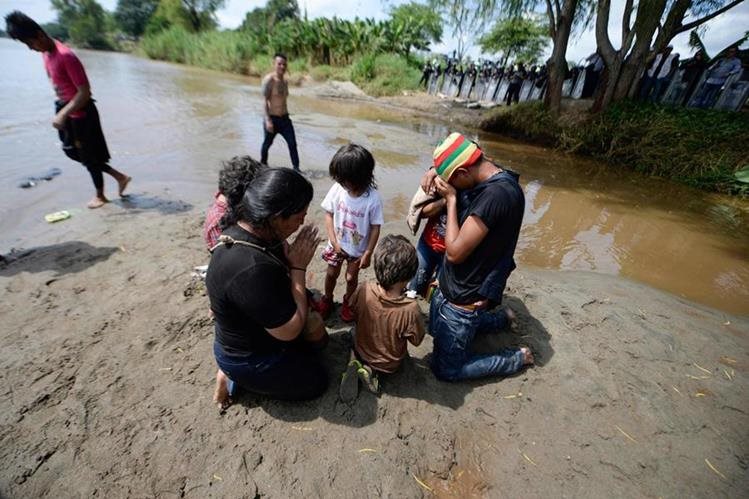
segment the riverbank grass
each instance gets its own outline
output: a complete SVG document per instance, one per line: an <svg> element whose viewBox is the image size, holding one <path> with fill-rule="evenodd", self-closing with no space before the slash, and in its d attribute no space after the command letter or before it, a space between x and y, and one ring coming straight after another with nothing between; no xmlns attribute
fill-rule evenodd
<svg viewBox="0 0 749 499"><path fill-rule="evenodd" d="M191 33L181 28L174 27L160 32L154 35L144 37L140 43L140 47L146 56L152 59L162 60L197 66L222 71L243 74L250 74L250 62L259 51L252 39L239 32L229 31L223 32L209 31L198 33Z"/></svg>
<svg viewBox="0 0 749 499"><path fill-rule="evenodd" d="M255 40L245 32L233 31L191 33L181 28L174 27L145 37L140 42L140 49L148 58L185 64L233 73L260 77L271 70L273 54L266 52L267 48L258 46ZM347 66L313 65L308 57L290 57L289 62L289 74L298 78L308 74L317 81L336 80L351 80L358 85L367 93L374 96L395 95L407 90L417 89L420 74L417 61L398 54L362 55Z"/></svg>
<svg viewBox="0 0 749 499"><path fill-rule="evenodd" d="M541 103L525 103L507 108L500 108L482 121L479 127L484 130L504 134L604 160L615 165L623 165L645 174L663 177L706 190L746 195L746 185L738 180L736 173L749 165L749 157L745 146L749 141L749 117L744 113L670 107L626 101L615 104L605 112L595 115L568 108L558 119L548 113Z"/></svg>
<svg viewBox="0 0 749 499"><path fill-rule="evenodd" d="M370 54L355 61L351 68L351 79L367 94L375 97L399 94L404 91L417 89L421 72L417 69L404 57L394 54L382 54L375 56Z"/></svg>

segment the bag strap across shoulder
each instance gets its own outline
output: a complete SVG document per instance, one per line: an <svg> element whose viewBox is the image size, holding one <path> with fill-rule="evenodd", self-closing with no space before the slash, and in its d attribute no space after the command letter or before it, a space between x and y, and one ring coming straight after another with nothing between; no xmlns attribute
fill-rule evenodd
<svg viewBox="0 0 749 499"><path fill-rule="evenodd" d="M257 244L247 241L237 240L228 235L222 234L218 240L219 242L210 249L211 253L220 246L225 246L230 249L234 244L241 246L252 248L259 250L271 258L288 272L289 272L288 266L280 259L266 248Z"/></svg>

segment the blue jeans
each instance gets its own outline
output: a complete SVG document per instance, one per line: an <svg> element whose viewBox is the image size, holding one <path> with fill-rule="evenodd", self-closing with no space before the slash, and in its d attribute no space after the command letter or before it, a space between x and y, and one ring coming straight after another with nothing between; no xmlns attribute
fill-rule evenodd
<svg viewBox="0 0 749 499"><path fill-rule="evenodd" d="M701 108L707 108L711 107L715 104L716 98L723 84L715 84L705 83L702 88L699 96L696 102L696 107Z"/></svg>
<svg viewBox="0 0 749 499"><path fill-rule="evenodd" d="M315 354L296 345L291 345L283 351L268 353L253 353L239 356L227 354L218 343L214 341L214 354L218 366L236 386L254 393L281 400L308 400L316 398L323 394L327 387L327 375L321 363L315 358Z"/></svg>
<svg viewBox="0 0 749 499"><path fill-rule="evenodd" d="M652 91L649 97L649 102L660 102L662 96L665 91L670 83L670 78L658 78L653 85Z"/></svg>
<svg viewBox="0 0 749 499"><path fill-rule="evenodd" d="M504 349L495 354L474 354L469 351L476 334L499 331L508 325L508 319L505 310L494 311L480 310L471 312L455 306L446 300L438 288L431 301L429 331L433 337L434 348L431 364L432 370L439 379L449 381L479 378L494 375L510 375L520 370L523 366L523 355L520 349Z"/></svg>
<svg viewBox="0 0 749 499"><path fill-rule="evenodd" d="M432 281L433 275L438 275L442 265L444 254L435 252L424 240L423 237L420 237L416 247L418 262L418 269L416 274L412 280L408 284L407 289L414 290L423 296L426 290L428 284Z"/></svg>
<svg viewBox="0 0 749 499"><path fill-rule="evenodd" d="M644 101L649 99L649 96L651 92L652 88L655 83L656 79L650 76L646 73L643 77L641 84L640 91L640 99Z"/></svg>
<svg viewBox="0 0 749 499"><path fill-rule="evenodd" d="M293 168L298 171L299 169L299 159L294 128L291 120L288 114L283 116L271 116L271 120L273 124L273 132L269 132L265 126L265 122L263 122L264 140L261 149L261 164L267 164L268 154L269 149L273 142L277 134L281 134L287 143Z"/></svg>

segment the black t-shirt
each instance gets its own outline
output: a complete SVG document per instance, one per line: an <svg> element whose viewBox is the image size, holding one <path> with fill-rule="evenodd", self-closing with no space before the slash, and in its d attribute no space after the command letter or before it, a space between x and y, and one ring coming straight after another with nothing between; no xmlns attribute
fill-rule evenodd
<svg viewBox="0 0 749 499"><path fill-rule="evenodd" d="M500 304L507 278L515 267L513 256L517 243L523 216L525 203L523 191L517 181L518 175L512 171L506 170L493 176L470 190L459 193L458 209L460 226L471 214L479 217L489 230L487 234L465 261L459 264L452 264L445 258L442 272L439 277L440 287L446 299L456 304L470 304L485 298Z"/></svg>
<svg viewBox="0 0 749 499"><path fill-rule="evenodd" d="M281 244L268 249L281 263L268 254L259 249L234 243L231 247L223 245L214 250L206 276L206 285L215 319L216 340L226 353L238 355L256 352L267 353L281 350L288 344L273 337L265 330L281 326L291 319L297 308L291 290L291 282L287 269L282 263L286 263ZM248 241L266 248L268 244L237 226L231 226L223 232L236 240Z"/></svg>

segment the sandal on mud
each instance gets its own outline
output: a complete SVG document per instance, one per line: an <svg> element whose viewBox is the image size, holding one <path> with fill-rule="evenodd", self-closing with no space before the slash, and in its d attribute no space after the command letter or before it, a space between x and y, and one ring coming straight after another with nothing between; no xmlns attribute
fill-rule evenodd
<svg viewBox="0 0 749 499"><path fill-rule="evenodd" d="M365 365L361 365L357 370L356 373L358 377L362 382L367 389L367 390L376 395L379 395L379 380L377 376L369 366Z"/></svg>
<svg viewBox="0 0 749 499"><path fill-rule="evenodd" d="M361 363L356 359L352 359L349 363L341 378L341 383L339 387L339 397L344 402L350 402L356 399L358 392L358 383L359 379L357 373L362 367Z"/></svg>

